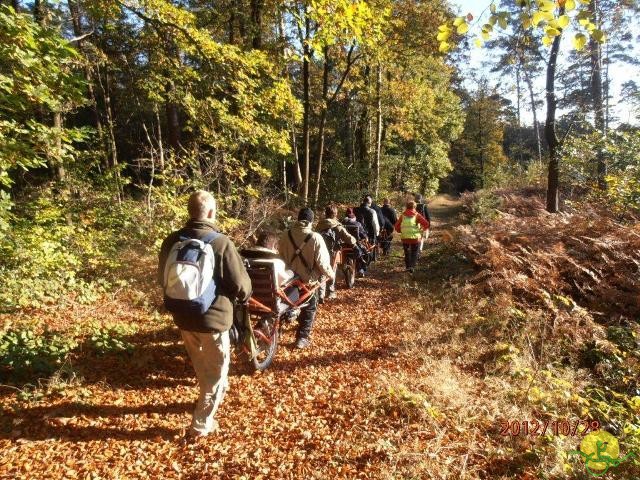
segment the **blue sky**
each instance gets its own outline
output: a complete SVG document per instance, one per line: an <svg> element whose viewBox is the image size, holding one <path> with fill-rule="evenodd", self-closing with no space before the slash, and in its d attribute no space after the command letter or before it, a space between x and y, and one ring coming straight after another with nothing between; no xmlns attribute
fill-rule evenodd
<svg viewBox="0 0 640 480"><path fill-rule="evenodd" d="M495 62L495 53L486 48L478 48L470 40L469 45L470 62L469 67L463 70L467 79L467 87L473 90L474 80L486 75L491 85L499 84L503 94L516 102L515 85L515 78L506 77L499 74L490 72L491 67L490 63ZM630 79L640 80L640 68L614 64L610 69L611 87L610 91L613 97L610 102L612 115L618 117L620 122L639 123L639 119L632 112L628 105L620 100L620 91L623 82ZM485 22L477 22L488 16L491 0L452 0L451 3L458 6L460 14L465 15L470 12L475 18L472 23L476 25L468 32L472 41L478 33L480 24ZM542 75L537 81L535 87L540 100L544 100L544 79ZM524 123L532 124L532 113L526 108L527 103L525 99L522 117ZM561 56L568 54L571 48L571 40L566 37L561 45ZM635 48L635 57L640 56L640 48L636 41ZM636 39L640 33L640 24L635 23ZM544 110L539 108L539 117L544 114ZM558 62L561 69L563 62Z"/></svg>

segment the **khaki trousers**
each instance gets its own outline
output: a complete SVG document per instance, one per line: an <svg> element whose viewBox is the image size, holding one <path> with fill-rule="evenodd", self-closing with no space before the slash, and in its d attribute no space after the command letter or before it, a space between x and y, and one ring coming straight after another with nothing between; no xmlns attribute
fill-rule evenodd
<svg viewBox="0 0 640 480"><path fill-rule="evenodd" d="M222 333L204 333L181 330L181 334L187 351L194 367L200 390L199 397L193 415L190 433L194 435L207 435L217 428L214 417L228 387L228 375L230 359L230 343L228 330Z"/></svg>

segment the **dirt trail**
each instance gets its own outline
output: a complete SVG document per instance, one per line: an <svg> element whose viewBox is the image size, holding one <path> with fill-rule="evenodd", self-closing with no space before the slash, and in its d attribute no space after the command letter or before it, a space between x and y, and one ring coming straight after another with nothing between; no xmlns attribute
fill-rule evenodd
<svg viewBox="0 0 640 480"><path fill-rule="evenodd" d="M415 311L415 294L400 285L407 280L401 264L401 249L395 244L392 257L378 263L351 291L340 287L337 299L319 307L311 348L301 351L293 349L294 330L292 325L284 333L282 344L272 367L264 374L248 374L237 361L232 367L230 389L219 412L220 434L185 448L175 442L181 428L187 425L197 392L193 373L175 328L166 321L136 341L136 350L132 358L100 357L82 366L84 381L55 400L19 404L11 399L2 403L2 415L10 419L10 431L0 432L0 478L282 478L287 479L392 478L397 459L393 458L396 447L406 440L405 421L386 412L390 376L409 375L420 365L420 359L404 354L402 346L407 334L402 327L404 318ZM439 230L451 224L460 204L450 197L438 196L430 203L435 229L431 244L439 242ZM425 441L436 436L432 430L418 427L412 433L412 440Z"/></svg>

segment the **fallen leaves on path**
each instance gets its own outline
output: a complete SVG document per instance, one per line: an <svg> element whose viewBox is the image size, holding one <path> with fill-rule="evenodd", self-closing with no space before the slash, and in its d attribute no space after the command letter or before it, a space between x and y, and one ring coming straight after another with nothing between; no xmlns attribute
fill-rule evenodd
<svg viewBox="0 0 640 480"><path fill-rule="evenodd" d="M176 442L187 423L197 394L196 381L175 327L165 324L136 339L136 350L131 358L112 356L90 358L86 365L77 365L84 377L80 385L68 387L62 396L22 405L12 396L2 399L2 414L9 422L0 440L0 475L9 478L383 478L399 418L381 418L372 408L372 400L381 394L380 375L410 369L417 361L399 353L398 346L404 334L401 322L411 307L412 298L384 278L382 270L376 276L359 281L356 289L339 291L338 300L321 306L315 327L312 347L302 352L292 349L293 326L286 331L282 346L271 369L262 374L249 374L237 360L232 368L230 388L219 412L220 433L185 448Z"/></svg>

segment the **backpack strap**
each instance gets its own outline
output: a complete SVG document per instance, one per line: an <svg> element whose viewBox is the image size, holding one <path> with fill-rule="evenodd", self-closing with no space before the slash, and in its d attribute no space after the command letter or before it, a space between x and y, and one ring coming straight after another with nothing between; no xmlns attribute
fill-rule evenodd
<svg viewBox="0 0 640 480"><path fill-rule="evenodd" d="M178 230L179 237L178 241L183 242L189 240L200 240L205 244L209 244L214 240L222 234L218 233L220 232L212 231L208 233L199 239L196 237L191 237L185 234L184 229Z"/></svg>
<svg viewBox="0 0 640 480"><path fill-rule="evenodd" d="M310 233L306 236L303 242L300 246L297 246L290 230L288 232L288 236L295 250L294 254L290 261L291 266L296 258L299 258L309 273L313 272L313 268L309 266L307 261L301 254L301 252L306 243L312 238L312 234Z"/></svg>
<svg viewBox="0 0 640 480"><path fill-rule="evenodd" d="M201 241L206 244L210 244L210 243L221 235L219 232L213 231L201 238Z"/></svg>

